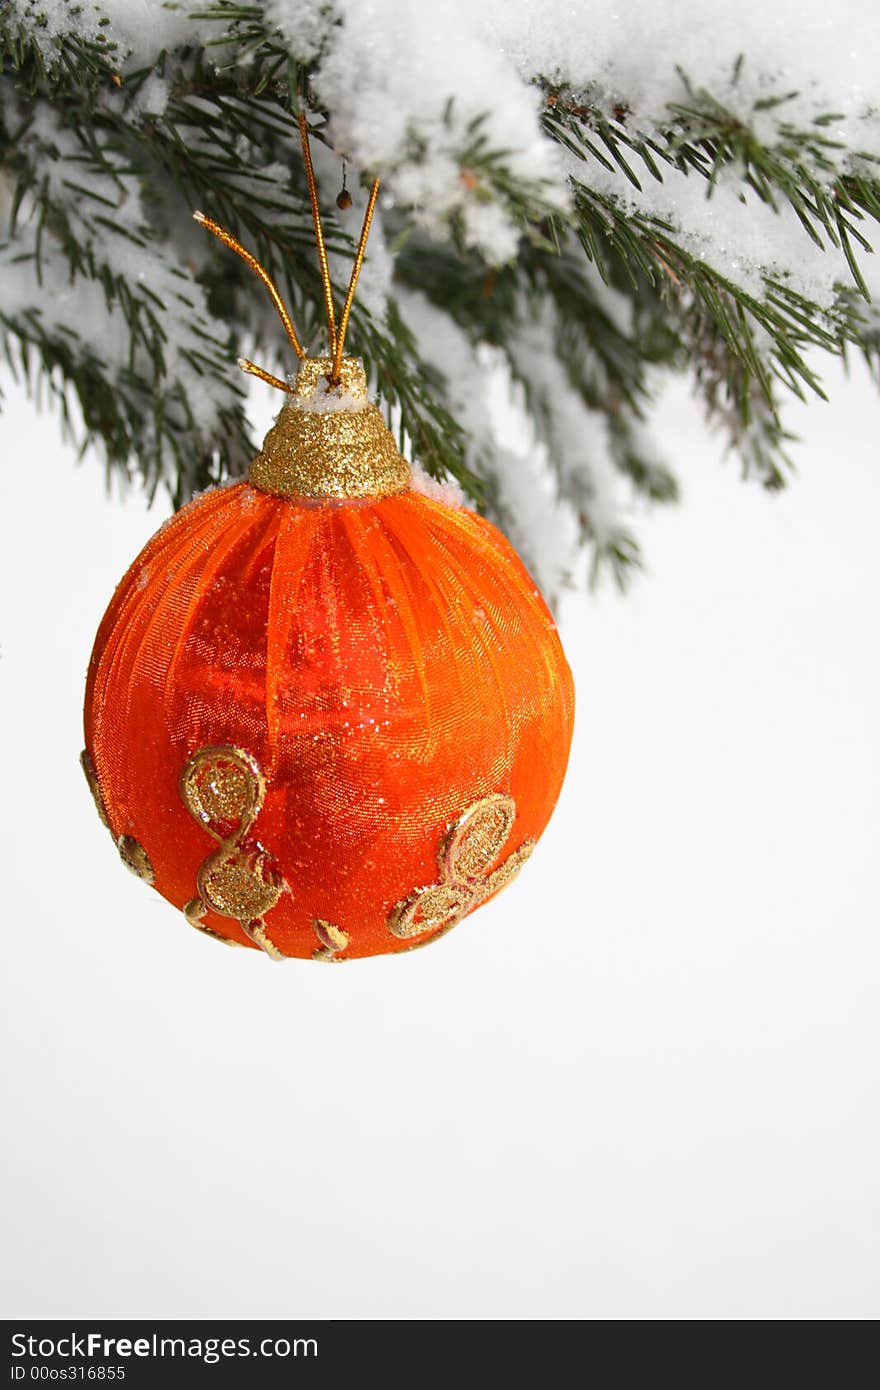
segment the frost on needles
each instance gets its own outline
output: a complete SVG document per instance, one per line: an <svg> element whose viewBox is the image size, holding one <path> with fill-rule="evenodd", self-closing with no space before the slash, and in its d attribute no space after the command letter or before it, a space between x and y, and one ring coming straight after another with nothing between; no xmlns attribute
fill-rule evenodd
<svg viewBox="0 0 880 1390"><path fill-rule="evenodd" d="M282 285L310 351L321 351L321 295L294 117L302 99L309 108L333 274L344 284L370 178L383 184L350 336L407 450L431 477L457 481L469 501L498 518L552 592L575 573L584 545L621 578L639 556L629 521L635 496L672 501L677 483L650 432L649 404L664 371L687 372L748 474L778 488L788 470L780 408L787 394L821 391L815 350L863 352L876 370L880 361L880 272L871 249L880 212L880 13L862 0L717 4L539 0L373 0L268 0L263 4L121 0L0 0L3 79L0 95L0 329L11 369L56 402L73 438L102 445L111 464L184 501L194 490L241 472L253 451L236 357L257 354L289 371L287 344L257 282L193 227L191 210L203 206L254 251ZM511 433L504 403L515 395L524 427ZM335 212L344 166L353 207Z"/></svg>

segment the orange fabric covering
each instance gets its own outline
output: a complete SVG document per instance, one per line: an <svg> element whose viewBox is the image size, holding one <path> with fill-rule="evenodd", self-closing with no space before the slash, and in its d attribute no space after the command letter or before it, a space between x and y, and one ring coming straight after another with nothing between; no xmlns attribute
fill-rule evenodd
<svg viewBox="0 0 880 1390"><path fill-rule="evenodd" d="M266 797L243 845L267 850L289 888L265 917L272 941L286 955L311 957L319 945L314 921L332 922L350 937L345 958L411 948L387 927L394 905L438 877L438 850L447 828L467 807L495 792L513 796L517 818L502 857L543 832L560 792L573 728L573 687L555 625L533 581L506 539L485 519L410 491L367 502L305 502L275 497L240 483L202 495L155 535L123 578L100 625L89 669L85 706L86 741L113 834L135 837L150 856L157 890L179 909L195 897L198 868L218 844L186 809L178 783L189 757L207 745L235 745L254 757L265 775ZM216 933L251 945L237 921L210 911L203 922Z"/></svg>

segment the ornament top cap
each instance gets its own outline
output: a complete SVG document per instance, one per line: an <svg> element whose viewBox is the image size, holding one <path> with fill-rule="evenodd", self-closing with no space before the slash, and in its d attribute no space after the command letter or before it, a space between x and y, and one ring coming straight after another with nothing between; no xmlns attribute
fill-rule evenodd
<svg viewBox="0 0 880 1390"><path fill-rule="evenodd" d="M333 360L330 356L303 357L292 385L292 402L313 401L319 406L322 396L327 402L327 408L362 408L361 402L367 404L369 397L366 374L362 359L355 356L344 356L340 364L337 384L332 386Z"/></svg>
<svg viewBox="0 0 880 1390"><path fill-rule="evenodd" d="M330 357L304 358L286 401L250 468L249 483L262 491L291 498L346 500L382 497L408 489L412 482L410 465L402 457L378 407L369 401L366 374L360 357L344 357L339 368L337 385L332 385L328 377L333 365Z"/></svg>
<svg viewBox="0 0 880 1390"><path fill-rule="evenodd" d="M301 367L292 384L241 357L238 366L287 394L287 401L250 468L249 481L260 490L290 498L345 499L380 497L408 489L412 480L410 467L400 454L378 408L369 401L366 376L361 360L344 354L345 337L379 187L378 178L372 183L345 300L337 322L310 149L306 112L301 107L298 120L324 294L330 355L310 358L301 343L289 313L269 272L232 234L201 212L194 213L195 220L243 259L268 290Z"/></svg>

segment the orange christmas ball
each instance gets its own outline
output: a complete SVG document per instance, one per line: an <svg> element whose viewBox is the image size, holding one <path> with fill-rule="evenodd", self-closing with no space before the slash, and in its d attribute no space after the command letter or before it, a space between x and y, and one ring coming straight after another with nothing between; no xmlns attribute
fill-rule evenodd
<svg viewBox="0 0 880 1390"><path fill-rule="evenodd" d="M101 623L90 664L86 693L84 765L99 807L125 861L200 930L224 942L264 949L270 956L338 960L406 950L439 937L513 878L548 823L561 787L572 733L574 691L556 627L531 577L505 538L485 518L412 490L410 471L367 393L361 362L347 358L338 387L329 389L327 360L308 358L246 481L208 492L187 506L154 536L123 578Z"/></svg>

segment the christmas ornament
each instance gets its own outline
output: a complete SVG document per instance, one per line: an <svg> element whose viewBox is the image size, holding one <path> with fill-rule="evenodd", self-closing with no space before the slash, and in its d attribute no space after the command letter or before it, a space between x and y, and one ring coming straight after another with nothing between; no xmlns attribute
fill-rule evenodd
<svg viewBox="0 0 880 1390"><path fill-rule="evenodd" d="M251 265L271 294L301 366L292 385L246 360L239 365L287 393L287 399L246 480L205 493L178 512L147 545L120 583L98 631L87 680L83 764L99 810L127 866L176 906L193 927L221 942L260 949L275 960L293 956L332 961L406 950L435 940L506 885L529 857L553 810L565 772L573 721L573 686L555 625L531 577L504 536L481 516L420 493L377 407L370 402L362 363L343 352L347 325L378 188L374 182L342 314L337 324L303 116L300 122L328 320L330 355L307 358L277 290L263 267L223 229L199 213L197 219Z"/></svg>

